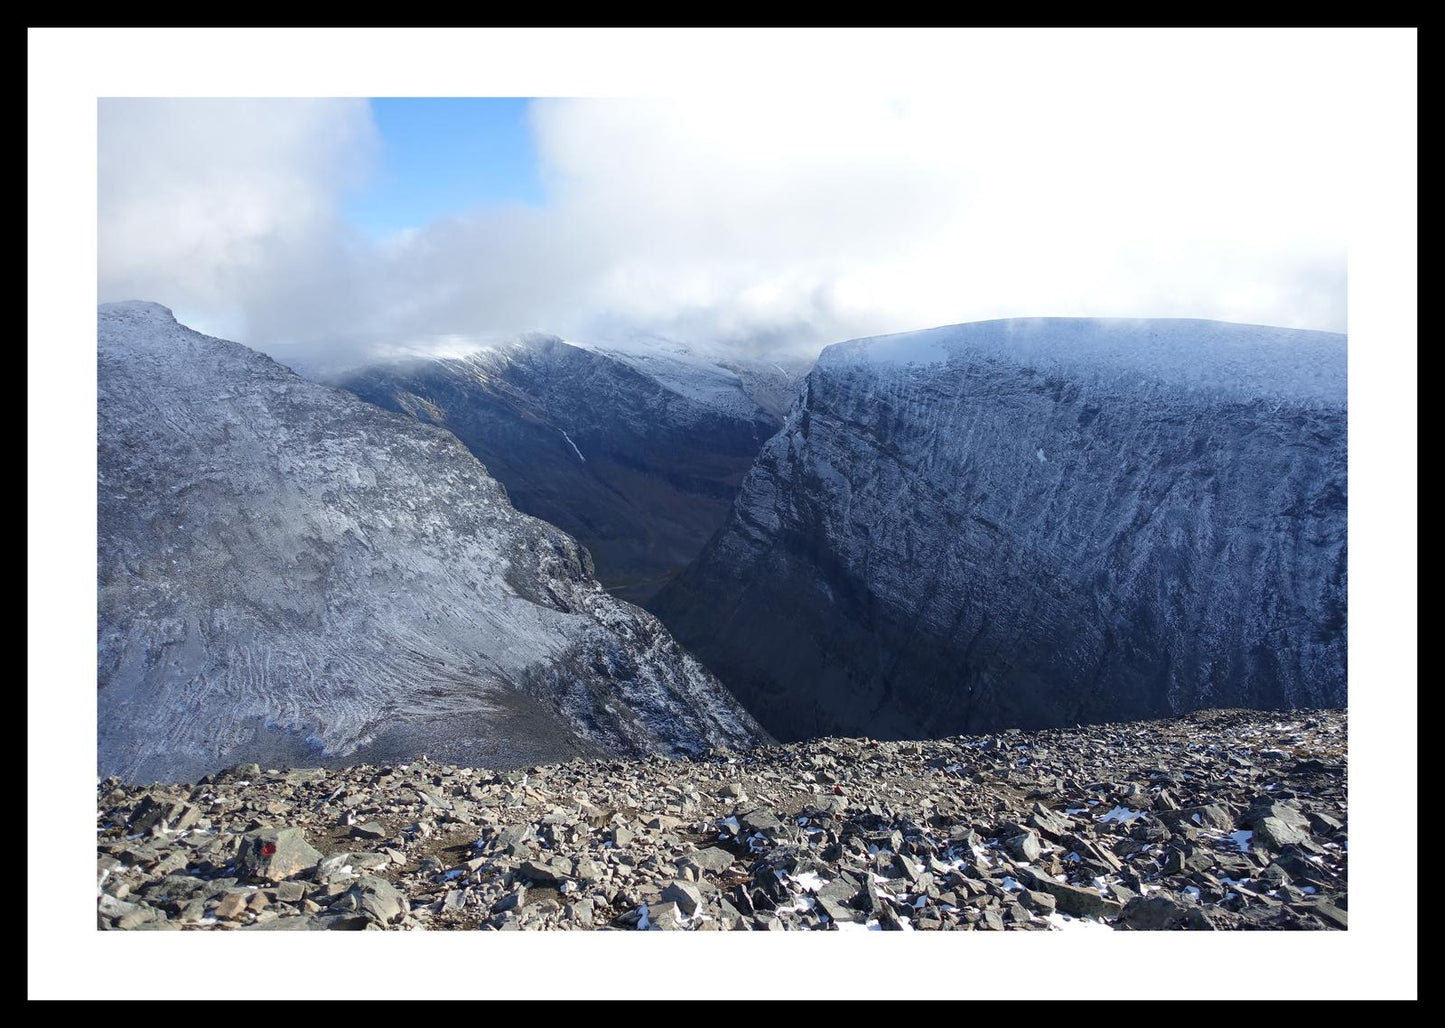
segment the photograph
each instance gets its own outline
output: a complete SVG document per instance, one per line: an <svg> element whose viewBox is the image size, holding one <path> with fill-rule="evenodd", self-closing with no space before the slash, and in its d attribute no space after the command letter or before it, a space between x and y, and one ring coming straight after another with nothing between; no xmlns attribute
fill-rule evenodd
<svg viewBox="0 0 1445 1028"><path fill-rule="evenodd" d="M1228 933L1193 948L1245 962L1244 935L1350 936L1350 784L1365 764L1351 731L1351 700L1382 704L1414 735L1414 408L1396 544L1411 567L1389 600L1359 558L1386 527L1357 519L1361 453L1382 423L1352 408L1363 367L1385 351L1354 298L1371 277L1340 118L1364 105L1341 55L1381 49L1415 58L1415 30L671 30L467 30L462 40L525 57L545 44L603 54L599 79L475 78L359 79L345 60L306 91L253 70L251 91L137 71L75 87L94 260L73 253L65 323L93 326L64 340L66 363L96 388L74 402L83 463L68 462L79 526L93 515L94 551L71 535L67 555L94 588L94 721L87 680L51 675L78 753L93 745L95 840L94 914L87 953L124 934L179 933L163 952L211 961L208 936L343 931L487 941L497 932L586 934L622 965L656 949L608 933L777 933L858 933L848 951L899 949L873 933L1033 933L1027 951L975 937L927 958L1054 961L1129 952L1131 933ZM328 30L188 30L280 68ZM1353 621L1394 602L1404 663L1388 674ZM720 951L678 938L677 959L823 957L844 943ZM845 58L808 69L832 45L930 66L929 78L889 77ZM166 29L88 30L101 48L185 46ZM84 668L90 615L75 605L55 646ZM1400 403L1413 403L1415 336L1394 334ZM732 80L671 78L693 56L735 66ZM387 46L383 30L334 31L335 51ZM669 42L646 81L609 68ZM802 54L793 78L745 79L789 51ZM401 29L391 45L427 65L426 39ZM1397 251L1414 298L1414 223ZM1361 805L1366 850L1392 829ZM31 379L31 442L48 415ZM322 933L293 954L342 950ZM1413 964L1414 913L1396 941Z"/></svg>

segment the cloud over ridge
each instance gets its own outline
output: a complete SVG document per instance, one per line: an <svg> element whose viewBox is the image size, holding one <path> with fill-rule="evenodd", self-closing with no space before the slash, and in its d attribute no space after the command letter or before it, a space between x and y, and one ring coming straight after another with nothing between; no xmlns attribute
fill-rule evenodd
<svg viewBox="0 0 1445 1028"><path fill-rule="evenodd" d="M541 330L584 339L647 333L747 348L812 347L858 335L1005 316L1187 316L1344 331L1346 250L1337 199L1345 184L1330 160L1332 105L1343 101L1322 68L1305 63L1288 90L1251 65L1217 81L1182 78L1154 91L1122 71L1102 70L1072 91L1020 80L950 95L885 99L814 97L536 100L529 109L548 201L466 211L378 240L347 226L341 212L346 191L361 187L382 145L365 100L102 100L100 110L100 299L154 298L206 329L309 363L345 362L382 348Z"/></svg>

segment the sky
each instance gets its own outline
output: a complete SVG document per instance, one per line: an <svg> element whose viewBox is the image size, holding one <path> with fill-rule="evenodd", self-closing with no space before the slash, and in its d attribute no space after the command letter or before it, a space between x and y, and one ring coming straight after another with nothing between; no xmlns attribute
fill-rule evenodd
<svg viewBox="0 0 1445 1028"><path fill-rule="evenodd" d="M151 299L171 307L185 323L309 364L352 363L380 350L459 345L534 330L590 341L652 335L755 352L816 348L841 339L1001 316L1183 316L1344 331L1347 263L1335 110L1342 89L1326 63L1303 49L1281 69L1243 57L1223 76L1195 76L1187 66L1149 84L1159 65L1101 66L1066 90L1032 81L1028 69L955 92L876 97L799 95L613 99L101 99L99 107L99 299Z"/></svg>
<svg viewBox="0 0 1445 1028"><path fill-rule="evenodd" d="M376 239L461 212L508 203L541 204L544 196L524 98L403 98L372 98L369 110L382 144L377 154L375 170L364 186L343 197L343 219Z"/></svg>

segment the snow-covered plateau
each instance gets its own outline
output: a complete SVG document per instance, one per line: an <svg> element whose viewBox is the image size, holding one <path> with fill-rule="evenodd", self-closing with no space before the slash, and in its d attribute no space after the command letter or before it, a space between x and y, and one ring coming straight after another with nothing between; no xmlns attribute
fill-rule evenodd
<svg viewBox="0 0 1445 1028"><path fill-rule="evenodd" d="M840 733L899 738L1159 716L1208 707L1339 707L1346 701L1346 338L1336 334L1192 320L1027 319L983 322L837 344L824 350L787 417L747 474L726 522L696 562L648 604L773 733L788 739Z"/></svg>

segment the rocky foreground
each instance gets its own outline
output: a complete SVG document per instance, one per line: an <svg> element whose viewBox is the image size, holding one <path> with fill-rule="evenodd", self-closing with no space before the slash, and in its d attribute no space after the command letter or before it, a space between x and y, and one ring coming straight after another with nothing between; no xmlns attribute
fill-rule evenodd
<svg viewBox="0 0 1445 1028"><path fill-rule="evenodd" d="M111 778L98 785L98 926L102 929L475 929L774 930L1343 929L1347 927L1346 712L1224 710L1165 720L913 742L830 739L687 760L584 761L501 772L431 763L274 771L246 764L187 785L126 786Z"/></svg>

